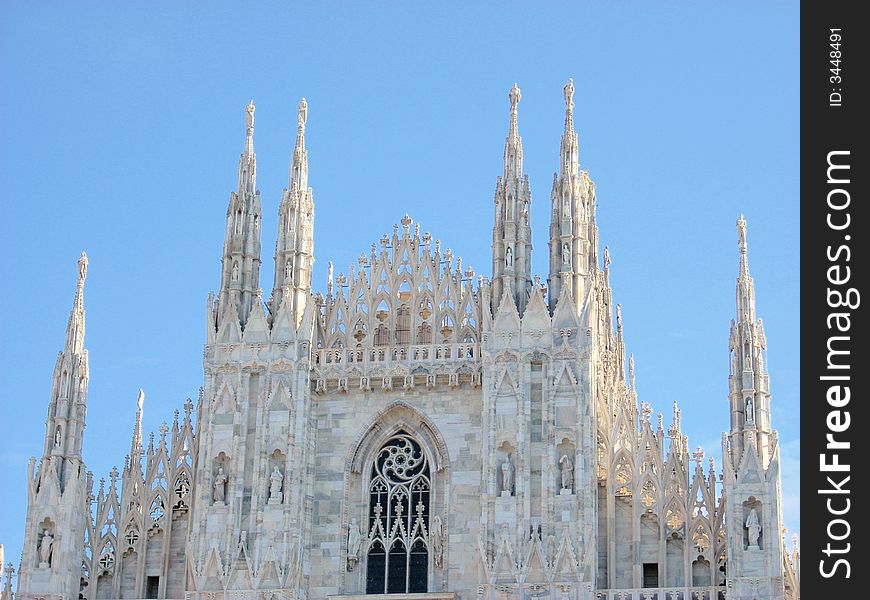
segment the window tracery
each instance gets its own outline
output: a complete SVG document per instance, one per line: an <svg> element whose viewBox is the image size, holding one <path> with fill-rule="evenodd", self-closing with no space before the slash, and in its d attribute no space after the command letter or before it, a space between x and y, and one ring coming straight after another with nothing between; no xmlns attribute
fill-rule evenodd
<svg viewBox="0 0 870 600"><path fill-rule="evenodd" d="M431 488L430 469L426 456L419 443L402 430L386 442L377 454L372 466L370 488L366 592L370 594L426 592L428 587L428 535Z"/></svg>

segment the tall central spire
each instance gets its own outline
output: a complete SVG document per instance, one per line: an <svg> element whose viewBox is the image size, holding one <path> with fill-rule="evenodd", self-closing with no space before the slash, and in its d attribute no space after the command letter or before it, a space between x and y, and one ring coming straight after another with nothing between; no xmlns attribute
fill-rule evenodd
<svg viewBox="0 0 870 600"><path fill-rule="evenodd" d="M517 110L522 95L519 88L515 82L508 95L510 106L510 122L504 150L504 174L498 178L495 196L495 219L493 233L493 268L491 306L494 315L506 291L511 296L521 315L528 301L531 284L531 232L529 216L531 197L528 177L523 174L523 156L522 141L518 131Z"/></svg>

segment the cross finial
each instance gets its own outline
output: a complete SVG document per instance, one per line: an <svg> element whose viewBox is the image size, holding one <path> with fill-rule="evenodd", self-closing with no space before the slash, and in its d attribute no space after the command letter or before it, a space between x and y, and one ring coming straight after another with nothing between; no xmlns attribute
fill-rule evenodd
<svg viewBox="0 0 870 600"><path fill-rule="evenodd" d="M693 458L697 463L697 465L700 469L701 463L705 455L701 447L699 446L698 446L693 454Z"/></svg>
<svg viewBox="0 0 870 600"><path fill-rule="evenodd" d="M166 422L162 422L159 428L160 433L161 437L161 442L162 444L165 440L166 434L168 433L169 429L169 428Z"/></svg>

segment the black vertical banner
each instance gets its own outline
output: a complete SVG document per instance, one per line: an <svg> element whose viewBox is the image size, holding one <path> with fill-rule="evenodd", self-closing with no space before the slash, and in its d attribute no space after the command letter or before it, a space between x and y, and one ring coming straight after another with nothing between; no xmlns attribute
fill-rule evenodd
<svg viewBox="0 0 870 600"><path fill-rule="evenodd" d="M865 526L868 504L866 487L870 481L870 425L866 409L870 368L870 345L866 324L866 273L870 266L866 251L870 225L865 207L870 173L866 148L870 107L865 90L870 65L867 40L870 29L862 3L834 2L802 2L801 10L801 420L802 457L801 490L801 592L804 599L867 597L867 530Z"/></svg>

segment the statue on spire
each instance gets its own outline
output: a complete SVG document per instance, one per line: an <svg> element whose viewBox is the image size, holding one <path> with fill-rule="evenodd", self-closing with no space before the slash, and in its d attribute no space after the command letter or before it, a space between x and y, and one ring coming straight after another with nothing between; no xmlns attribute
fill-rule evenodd
<svg viewBox="0 0 870 600"><path fill-rule="evenodd" d="M297 118L297 124L299 129L304 129L307 121L308 104L305 98L303 96L298 107Z"/></svg>
<svg viewBox="0 0 870 600"><path fill-rule="evenodd" d="M78 273L79 285L83 285L87 276L88 260L86 253L83 251L80 256L78 260Z"/></svg>
<svg viewBox="0 0 870 600"><path fill-rule="evenodd" d="M743 215L741 214L737 222L737 226L739 237L739 246L741 253L745 253L746 249L746 221Z"/></svg>
<svg viewBox="0 0 870 600"><path fill-rule="evenodd" d="M254 124L254 120L255 106L252 99L245 107L246 117L246 127L248 132L251 133L253 129Z"/></svg>
<svg viewBox="0 0 870 600"><path fill-rule="evenodd" d="M511 112L516 112L517 106L521 99L521 94L520 89L515 82L509 93L509 96Z"/></svg>
<svg viewBox="0 0 870 600"><path fill-rule="evenodd" d="M567 84L563 87L563 93L565 98L566 106L567 110L571 110L575 107L573 100L574 92L574 88L573 79L569 79Z"/></svg>

